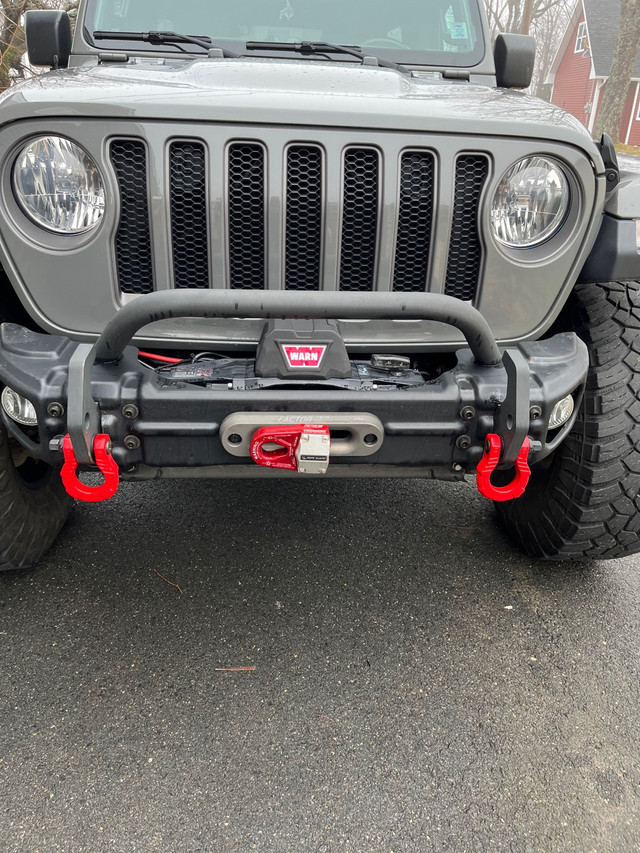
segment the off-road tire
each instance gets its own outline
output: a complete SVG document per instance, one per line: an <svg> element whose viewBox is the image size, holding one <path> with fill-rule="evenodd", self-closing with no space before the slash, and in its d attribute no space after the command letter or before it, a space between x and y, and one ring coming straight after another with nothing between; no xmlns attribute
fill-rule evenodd
<svg viewBox="0 0 640 853"><path fill-rule="evenodd" d="M14 463L15 454L4 426L0 420L0 571L27 568L37 563L54 541L68 516L72 503L63 486L58 472L44 463L29 458L17 467Z"/></svg>
<svg viewBox="0 0 640 853"><path fill-rule="evenodd" d="M640 551L640 285L638 281L577 285L557 324L557 330L574 331L587 343L590 357L586 391L571 433L549 460L532 467L532 475L524 495L516 500L495 504L501 522L510 537L531 556L562 560L603 559L622 557Z"/></svg>

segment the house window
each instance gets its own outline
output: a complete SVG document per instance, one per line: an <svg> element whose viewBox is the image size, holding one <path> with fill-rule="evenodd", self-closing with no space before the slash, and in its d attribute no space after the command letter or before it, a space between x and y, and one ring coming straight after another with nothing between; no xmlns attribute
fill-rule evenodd
<svg viewBox="0 0 640 853"><path fill-rule="evenodd" d="M574 50L574 53L583 53L589 50L589 42L586 21L582 21L578 27L576 42Z"/></svg>

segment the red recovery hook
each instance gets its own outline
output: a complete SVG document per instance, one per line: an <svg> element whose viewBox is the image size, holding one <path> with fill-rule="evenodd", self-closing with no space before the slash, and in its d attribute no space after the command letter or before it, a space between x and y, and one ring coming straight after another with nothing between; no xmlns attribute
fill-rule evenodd
<svg viewBox="0 0 640 853"><path fill-rule="evenodd" d="M299 471L303 473L325 473L329 463L330 443L330 433L328 425L318 424L297 424L282 426L269 426L258 428L253 434L250 447L251 456L256 463L264 467ZM264 445L278 445L269 448Z"/></svg>
<svg viewBox="0 0 640 853"><path fill-rule="evenodd" d="M495 434L487 434L484 454L477 466L477 486L480 493L484 496L495 501L505 501L520 497L524 492L528 483L531 472L528 463L528 457L530 445L529 438L525 437L515 463L516 473L514 479L507 485L499 487L495 486L491 483L491 476L499 461L502 446L502 442L499 436Z"/></svg>
<svg viewBox="0 0 640 853"><path fill-rule="evenodd" d="M98 502L109 499L117 492L119 483L119 470L117 464L111 455L111 441L108 435L100 434L95 437L93 448L94 458L97 466L104 478L104 482L97 486L90 486L81 482L76 475L78 464L69 433L64 437L62 446L65 461L61 471L61 478L67 492L74 498L87 502Z"/></svg>

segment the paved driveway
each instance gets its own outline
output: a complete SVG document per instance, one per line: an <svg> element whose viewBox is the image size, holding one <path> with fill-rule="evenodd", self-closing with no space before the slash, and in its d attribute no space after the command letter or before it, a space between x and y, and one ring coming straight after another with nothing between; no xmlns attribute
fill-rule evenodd
<svg viewBox="0 0 640 853"><path fill-rule="evenodd" d="M620 167L625 170L635 172L640 172L640 157L631 155L618 154L618 162Z"/></svg>
<svg viewBox="0 0 640 853"><path fill-rule="evenodd" d="M572 566L534 563L512 550L494 524L492 507L469 485L398 481L285 483L263 481L210 484L202 482L127 484L109 504L79 506L60 541L38 571L0 579L0 637L4 660L0 676L0 849L5 853L131 851L315 851L479 851L617 851L640 850L639 597L638 559ZM229 673L216 668L241 666L256 669Z"/></svg>

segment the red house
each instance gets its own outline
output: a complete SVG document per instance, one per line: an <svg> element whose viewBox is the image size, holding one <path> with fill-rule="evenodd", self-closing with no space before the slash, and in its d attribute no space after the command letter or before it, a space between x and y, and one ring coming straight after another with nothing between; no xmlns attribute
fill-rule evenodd
<svg viewBox="0 0 640 853"><path fill-rule="evenodd" d="M569 111L592 130L610 70L618 36L620 13L620 0L578 0L577 4L553 63L546 82L552 85L551 102ZM620 127L619 139L623 144L640 145L640 61L637 57Z"/></svg>

